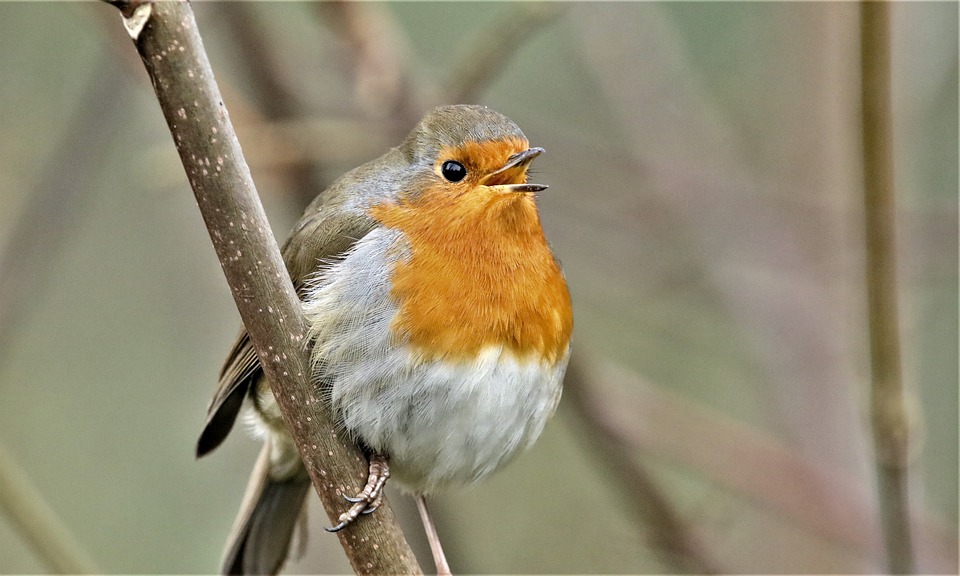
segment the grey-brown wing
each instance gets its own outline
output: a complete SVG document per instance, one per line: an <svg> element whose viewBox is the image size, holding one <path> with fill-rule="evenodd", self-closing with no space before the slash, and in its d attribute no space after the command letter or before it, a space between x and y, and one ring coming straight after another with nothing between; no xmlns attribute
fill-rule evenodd
<svg viewBox="0 0 960 576"><path fill-rule="evenodd" d="M196 452L197 457L202 457L220 445L231 430L248 391L262 374L262 370L254 348L250 342L246 329L242 328L238 337L226 359L221 371L217 390L208 408L207 419L197 443Z"/></svg>
<svg viewBox="0 0 960 576"><path fill-rule="evenodd" d="M373 228L376 223L362 212L347 209L344 195L338 190L321 196L310 205L282 249L284 260L298 294L302 298L306 281L321 262L337 258ZM245 328L242 329L222 368L216 392L208 408L207 418L197 444L196 453L199 458L215 449L230 432L248 393L253 390L263 374L259 360Z"/></svg>

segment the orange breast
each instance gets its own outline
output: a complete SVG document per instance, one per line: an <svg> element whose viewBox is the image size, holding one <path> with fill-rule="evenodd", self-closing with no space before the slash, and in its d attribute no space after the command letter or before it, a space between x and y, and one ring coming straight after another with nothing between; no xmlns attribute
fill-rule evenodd
<svg viewBox="0 0 960 576"><path fill-rule="evenodd" d="M373 207L369 214L386 226L403 231L411 249L410 257L394 265L392 293L400 308L392 329L427 359L446 358L459 360L472 358L486 346L501 345L520 357L556 362L566 353L572 329L572 309L567 285L544 237L534 201L528 194L505 193L481 186L459 194L440 186L425 191L415 202L404 204L383 204Z"/></svg>

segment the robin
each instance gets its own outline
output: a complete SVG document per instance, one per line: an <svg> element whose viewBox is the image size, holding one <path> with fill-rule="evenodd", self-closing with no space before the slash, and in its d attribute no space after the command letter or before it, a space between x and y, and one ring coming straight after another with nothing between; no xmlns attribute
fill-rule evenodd
<svg viewBox="0 0 960 576"><path fill-rule="evenodd" d="M573 321L570 297L563 273L544 236L534 196L548 187L527 182L529 165L544 149L532 147L518 126L504 116L483 106L461 105L434 108L417 125L400 146L342 176L309 205L281 251L301 301L309 329L313 378L344 428L370 458L370 480L330 530L338 530L379 506L387 477L414 496L425 514L425 495L485 478L533 443L556 408L568 359ZM242 330L224 365L197 448L198 458L218 447L230 430L246 397L252 401L252 419L265 442L224 555L224 573L277 573L284 561L311 482L278 409L246 331Z"/></svg>

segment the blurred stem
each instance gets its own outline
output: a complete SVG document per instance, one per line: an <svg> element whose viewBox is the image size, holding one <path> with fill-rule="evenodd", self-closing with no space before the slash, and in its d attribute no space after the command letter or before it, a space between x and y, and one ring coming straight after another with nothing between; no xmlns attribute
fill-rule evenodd
<svg viewBox="0 0 960 576"><path fill-rule="evenodd" d="M238 60L249 69L247 88L255 95L259 110L268 121L299 120L307 115L307 107L285 79L296 76L296 72L284 71L284 67L289 65L285 60L275 56L283 52L274 48L273 37L265 31L256 14L257 5L253 3L238 2L218 5L214 9L228 19L237 41L235 45L241 56ZM323 179L324 166L315 158L303 158L303 162L287 166L282 176L287 188L296 193L298 210L303 208L327 186Z"/></svg>
<svg viewBox="0 0 960 576"><path fill-rule="evenodd" d="M488 87L494 78L517 52L518 47L542 29L544 25L561 13L566 7L563 3L551 2L522 2L508 5L505 12L487 29L481 31L466 52L466 57L454 69L457 75L451 79L447 88L445 98L448 103L467 103L476 100L481 92Z"/></svg>
<svg viewBox="0 0 960 576"><path fill-rule="evenodd" d="M910 573L913 567L908 497L908 453L911 422L902 378L897 298L895 234L895 211L891 90L890 6L888 2L868 1L860 5L865 215L867 286L872 379L871 398L871 413L877 464L879 503L886 545L888 568L893 573Z"/></svg>
<svg viewBox="0 0 960 576"><path fill-rule="evenodd" d="M118 124L105 118L111 112L117 114L122 108L125 85L116 83L117 67L105 64L98 67L92 75L78 112L64 129L57 147L45 163L41 178L32 189L26 204L0 253L0 364L7 359L7 351L16 340L27 316L40 308L63 247L71 240L78 218L89 201L95 197L89 185L95 170L100 168L110 151L109 145L90 146L90 142L107 143ZM94 562L50 506L25 472L0 444L0 511L9 518L12 528L22 536L51 570L60 573L100 573Z"/></svg>
<svg viewBox="0 0 960 576"><path fill-rule="evenodd" d="M676 511L649 473L630 456L632 446L616 427L611 425L603 407L591 389L589 367L584 365L582 354L575 353L570 362L565 378L564 389L568 406L573 406L579 419L583 422L582 428L596 460L606 467L622 489L627 509L637 512L641 522L650 528L654 551L658 553L664 563L680 573L715 574L719 572L711 559L707 555L693 532Z"/></svg>
<svg viewBox="0 0 960 576"><path fill-rule="evenodd" d="M8 517L16 531L24 537L49 568L61 574L92 574L101 573L91 558L64 524L41 494L34 486L26 473L0 443L0 509Z"/></svg>
<svg viewBox="0 0 960 576"><path fill-rule="evenodd" d="M417 123L423 114L423 103L414 88L426 82L421 78L417 84L411 76L409 58L409 43L405 32L397 22L390 7L383 3L338 0L315 3L316 7L326 25L345 46L344 52L350 56L343 62L350 71L357 103L368 112L382 119L393 119L386 124L391 140L403 140L409 127Z"/></svg>
<svg viewBox="0 0 960 576"><path fill-rule="evenodd" d="M107 120L111 112L116 116L126 108L116 103L124 99L126 85L115 81L120 76L117 67L104 62L89 76L86 90L76 114L61 130L57 146L44 162L39 178L31 188L24 205L0 250L0 366L7 360L8 351L15 342L29 315L40 309L63 248L70 243L87 203L96 198L91 182L111 151L107 145L90 146L90 142L107 143L118 127L118 122Z"/></svg>
<svg viewBox="0 0 960 576"><path fill-rule="evenodd" d="M353 493L367 476L366 461L356 446L338 434L328 403L317 401L311 381L307 347L303 345L307 327L298 300L265 215L207 57L189 3L170 1L120 5L125 24L147 71L239 311L286 422L331 522L335 520L344 507L342 493ZM421 570L386 502L376 511L376 522L356 522L337 534L356 573L421 574Z"/></svg>

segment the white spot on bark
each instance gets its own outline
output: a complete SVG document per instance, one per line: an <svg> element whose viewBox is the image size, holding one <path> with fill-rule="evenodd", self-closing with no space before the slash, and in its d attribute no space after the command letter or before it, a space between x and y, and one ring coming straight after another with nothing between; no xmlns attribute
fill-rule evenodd
<svg viewBox="0 0 960 576"><path fill-rule="evenodd" d="M152 13L152 3L147 2L136 7L132 15L128 18L122 18L124 26L131 38L136 42L139 36L150 17Z"/></svg>

